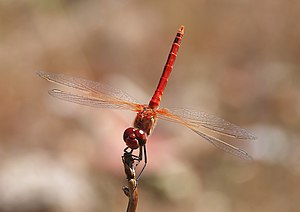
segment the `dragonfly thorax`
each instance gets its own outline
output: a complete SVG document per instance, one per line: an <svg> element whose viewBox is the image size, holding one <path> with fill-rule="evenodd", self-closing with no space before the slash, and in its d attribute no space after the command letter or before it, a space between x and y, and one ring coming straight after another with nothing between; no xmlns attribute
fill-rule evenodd
<svg viewBox="0 0 300 212"><path fill-rule="evenodd" d="M157 117L156 113L153 109L148 107L144 107L137 115L134 122L134 127L139 129L143 131L148 135L150 135L154 127Z"/></svg>

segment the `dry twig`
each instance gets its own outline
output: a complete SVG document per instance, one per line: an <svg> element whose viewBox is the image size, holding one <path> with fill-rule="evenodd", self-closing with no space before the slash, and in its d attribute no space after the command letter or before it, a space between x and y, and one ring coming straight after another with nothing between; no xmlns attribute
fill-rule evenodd
<svg viewBox="0 0 300 212"><path fill-rule="evenodd" d="M128 183L128 186L123 186L123 188L122 188L124 193L128 198L129 199L127 208L127 212L135 212L137 207L138 199L138 194L136 176L135 171L133 167L134 167L134 159L132 154L128 152L124 152L124 155L122 156L122 160L124 167L124 169Z"/></svg>

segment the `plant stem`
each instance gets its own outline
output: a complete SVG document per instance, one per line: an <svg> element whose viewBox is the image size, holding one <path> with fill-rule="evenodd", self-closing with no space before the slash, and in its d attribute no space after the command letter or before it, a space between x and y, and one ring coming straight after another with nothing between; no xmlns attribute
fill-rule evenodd
<svg viewBox="0 0 300 212"><path fill-rule="evenodd" d="M135 212L137 207L138 199L138 194L136 176L135 171L133 167L134 165L134 158L133 158L131 153L127 152L124 152L124 155L122 156L122 160L127 181L128 181L128 186L123 186L123 188L122 188L124 193L128 198L129 202L128 200L127 212Z"/></svg>

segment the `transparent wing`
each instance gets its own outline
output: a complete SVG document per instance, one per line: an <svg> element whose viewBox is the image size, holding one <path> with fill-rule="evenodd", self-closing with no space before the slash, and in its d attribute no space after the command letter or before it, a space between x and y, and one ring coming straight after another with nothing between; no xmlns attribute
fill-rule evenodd
<svg viewBox="0 0 300 212"><path fill-rule="evenodd" d="M223 141L214 137L208 135L202 131L203 127L209 129L213 131L219 132L233 137L241 139L241 138L246 139L255 139L256 137L252 134L246 130L228 122L222 119L206 113L204 112L200 112L192 110L176 108L170 109L172 110L166 109L161 109L157 111L159 118L179 123L186 126L203 138L214 145L216 147L222 150L231 154L239 157L246 160L252 160L251 156L246 152Z"/></svg>
<svg viewBox="0 0 300 212"><path fill-rule="evenodd" d="M222 150L231 154L239 157L246 160L252 160L252 157L246 152L245 151L231 145L221 140L208 135L199 131L198 131L191 129L203 138L211 143L216 147Z"/></svg>
<svg viewBox="0 0 300 212"><path fill-rule="evenodd" d="M201 130L203 127L226 135L231 136L238 139L256 139L256 136L251 133L245 129L233 124L228 122L223 119L207 113L190 109L176 108L170 108L166 109L161 109L162 113L159 113L162 119L168 119L166 120L178 122L177 118L182 122L186 123L190 128L197 130Z"/></svg>
<svg viewBox="0 0 300 212"><path fill-rule="evenodd" d="M59 99L75 103L88 106L100 108L122 109L131 109L128 104L124 104L118 103L120 104L112 103L108 102L110 101L105 101L98 98L90 97L78 94L75 94L64 91L57 89L52 89L54 90L50 90L49 93L50 95Z"/></svg>
<svg viewBox="0 0 300 212"><path fill-rule="evenodd" d="M51 73L45 72L36 72L39 76L51 82L71 88L72 88L76 91L69 92L63 91L56 89L49 91L50 95L63 100L80 104L95 107L104 108L127 109L135 111L138 110L139 106L136 102L137 101L126 93L118 89L111 87L107 85L92 81L60 74Z"/></svg>

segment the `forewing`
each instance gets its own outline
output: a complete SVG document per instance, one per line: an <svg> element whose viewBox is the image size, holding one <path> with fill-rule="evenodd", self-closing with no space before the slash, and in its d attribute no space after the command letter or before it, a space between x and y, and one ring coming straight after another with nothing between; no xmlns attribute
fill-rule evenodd
<svg viewBox="0 0 300 212"><path fill-rule="evenodd" d="M166 109L161 109L162 113L158 115L162 118L170 121L174 121L178 122L178 118L179 119L191 128L195 129L197 131L201 130L203 127L208 129L214 131L230 136L234 137L238 139L256 139L256 136L255 136L247 130L228 122L223 119L207 113L205 112L188 109L178 108L170 108Z"/></svg>
<svg viewBox="0 0 300 212"><path fill-rule="evenodd" d="M128 105L126 102L122 104L120 101L119 104L111 103L109 101L105 100L106 101L96 98L98 97L91 97L78 94L75 94L64 91L58 89L54 89L48 92L52 96L62 100L88 106L100 108L122 109L125 109L134 110L135 106L133 109L132 104Z"/></svg>
<svg viewBox="0 0 300 212"><path fill-rule="evenodd" d="M114 108L123 109L136 110L138 106L135 99L126 93L120 90L104 84L92 81L70 76L65 75L46 72L36 72L39 76L51 82L68 87L73 89L78 92L68 92L55 89L48 92L53 96L63 100L80 104L94 107L109 108Z"/></svg>

